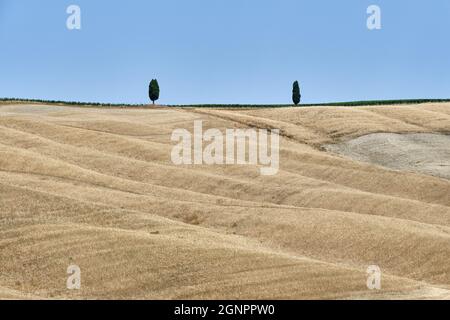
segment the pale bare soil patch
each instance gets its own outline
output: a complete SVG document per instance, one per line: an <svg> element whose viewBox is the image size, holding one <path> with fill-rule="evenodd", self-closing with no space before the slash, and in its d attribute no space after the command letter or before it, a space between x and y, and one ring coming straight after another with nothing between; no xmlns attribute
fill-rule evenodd
<svg viewBox="0 0 450 320"><path fill-rule="evenodd" d="M326 152L322 145L338 143L373 133L447 133L450 129L450 104L428 104L419 106L291 108L237 111L202 109L104 109L51 106L3 105L0 111L0 299L71 298L84 299L107 298L132 299L211 298L363 299L382 298L403 299L450 298L450 181L429 175L390 169ZM195 119L204 119L204 128L260 127L281 129L280 172L275 176L261 176L256 166L174 166L170 159L172 129L181 128L192 130ZM369 291L366 286L366 268L374 263L383 270L382 291ZM66 290L66 268L73 263L82 269L82 291Z"/></svg>
<svg viewBox="0 0 450 320"><path fill-rule="evenodd" d="M392 169L412 171L428 174L443 178L450 179L450 135L434 134L403 134L379 133L377 134L371 134L337 144L327 145L325 149L357 160L381 165Z"/></svg>

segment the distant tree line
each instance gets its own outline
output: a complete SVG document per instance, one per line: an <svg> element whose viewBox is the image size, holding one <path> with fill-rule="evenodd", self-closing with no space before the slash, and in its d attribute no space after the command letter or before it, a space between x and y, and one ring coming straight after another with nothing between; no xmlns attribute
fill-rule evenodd
<svg viewBox="0 0 450 320"><path fill-rule="evenodd" d="M303 104L302 106L308 107L321 106L367 106L382 105L405 104L435 103L450 102L450 99L405 99L403 100L382 100L360 101L325 103L313 104ZM68 101L58 100L32 99L12 98L0 98L0 102L25 103L37 103L63 105L88 106L113 107L143 107L148 106L145 104L131 104L109 103L87 102ZM246 104L197 104L195 105L168 105L169 107L188 108L227 108L232 109L255 108L278 108L292 106L285 104L260 104L256 105ZM160 88L157 79L152 79L149 84L148 91L149 97L153 104L159 99L160 93ZM298 81L293 82L292 95L292 100L295 106L299 105L302 97Z"/></svg>
<svg viewBox="0 0 450 320"><path fill-rule="evenodd" d="M53 104L66 105L87 106L91 106L114 107L138 107L147 106L144 104L121 104L117 103L115 104L109 103L87 102L72 101L56 100L35 99L15 98L0 98L0 102L9 102L28 103L32 103Z"/></svg>
<svg viewBox="0 0 450 320"><path fill-rule="evenodd" d="M379 100L361 101L339 102L328 103L306 104L300 105L303 107L312 107L335 106L346 106L350 107L357 106L365 106L388 105L404 105L426 103L437 103L450 102L450 99L406 99L402 100ZM293 106L290 104L197 104L193 105L167 105L171 107L188 108L227 108L234 109L257 108L283 108Z"/></svg>
<svg viewBox="0 0 450 320"><path fill-rule="evenodd" d="M385 105L402 105L426 103L437 103L450 102L450 99L406 99L404 100L384 100L362 101L341 102L333 103L303 104L304 107L337 106L362 106ZM56 100L31 99L13 98L0 98L0 102L27 103L57 104L62 105L93 106L116 107L143 107L148 106L145 104L112 104L102 103L80 102ZM168 107L189 108L282 108L292 106L289 104L196 104L194 105L167 105Z"/></svg>

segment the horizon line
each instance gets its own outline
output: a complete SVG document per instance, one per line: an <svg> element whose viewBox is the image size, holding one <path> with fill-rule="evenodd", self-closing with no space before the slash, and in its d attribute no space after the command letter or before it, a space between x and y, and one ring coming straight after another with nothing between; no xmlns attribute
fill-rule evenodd
<svg viewBox="0 0 450 320"><path fill-rule="evenodd" d="M450 98L436 98L432 99L424 98L418 99L392 99L370 100L361 100L349 101L331 102L309 103L296 105L283 103L279 104L253 104L245 103L241 104L237 103L224 103L226 104L212 103L184 104L162 104L157 106L176 107L226 107L276 107L288 107L331 106L350 106L400 104L440 103L450 102ZM45 99L23 98L12 98L5 97L0 98L0 102L21 102L38 103L57 104L70 105L91 106L140 107L152 105L151 103L146 104L144 103L108 103L87 101L70 101Z"/></svg>

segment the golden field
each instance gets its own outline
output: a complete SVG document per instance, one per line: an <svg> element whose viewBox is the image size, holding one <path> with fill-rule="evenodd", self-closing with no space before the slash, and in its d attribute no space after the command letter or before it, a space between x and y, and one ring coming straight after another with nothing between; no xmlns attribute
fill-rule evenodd
<svg viewBox="0 0 450 320"><path fill-rule="evenodd" d="M450 103L404 106L356 107L329 107L233 110L157 108L140 109L92 108L38 105L0 104L0 299L450 299L450 180L407 170L397 170L358 161L326 151L325 146L376 133L450 133ZM192 129L195 120L203 120L204 128L280 128L280 171L275 176L261 176L256 166L174 166L170 157L174 144L170 139L174 128ZM66 289L67 267L73 264L81 267L82 288L74 291ZM378 265L382 272L382 290L369 290L366 285L368 265Z"/></svg>

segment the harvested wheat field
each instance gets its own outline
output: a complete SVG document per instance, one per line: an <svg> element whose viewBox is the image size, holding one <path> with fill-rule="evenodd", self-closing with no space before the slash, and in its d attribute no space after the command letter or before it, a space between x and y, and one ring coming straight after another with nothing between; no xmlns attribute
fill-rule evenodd
<svg viewBox="0 0 450 320"><path fill-rule="evenodd" d="M236 110L155 108L142 109L98 108L4 104L0 109L0 299L346 299L450 299L450 180L444 175L418 171L413 167L390 168L380 163L371 163L332 151L327 146L345 143L372 134L448 134L450 130L450 104L427 104L408 106L356 107L328 107ZM263 177L256 166L174 165L171 160L171 133L178 128L193 129L194 120L203 120L203 128L277 128L281 129L280 168L277 175ZM382 290L368 290L366 269L372 264L382 269ZM66 286L68 265L78 265L81 270L81 290L68 290ZM440 143L439 167L450 166L449 145ZM383 148L386 155L393 149ZM372 140L371 149L378 147Z"/></svg>

